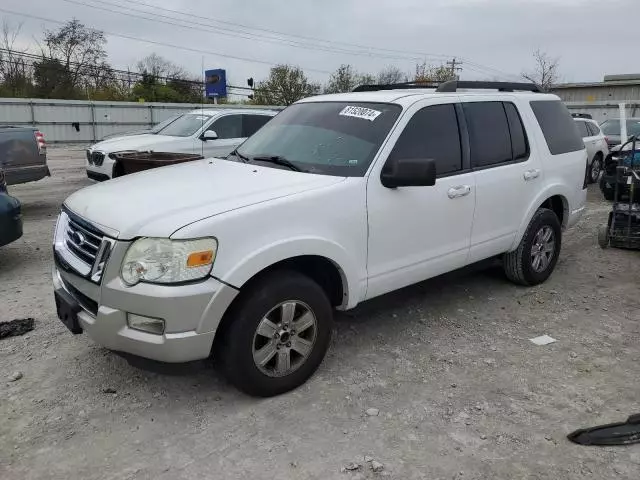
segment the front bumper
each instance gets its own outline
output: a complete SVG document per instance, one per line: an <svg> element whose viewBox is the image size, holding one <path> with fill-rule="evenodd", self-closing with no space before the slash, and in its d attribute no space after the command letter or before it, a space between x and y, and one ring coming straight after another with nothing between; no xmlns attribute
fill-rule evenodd
<svg viewBox="0 0 640 480"><path fill-rule="evenodd" d="M78 320L83 330L97 343L109 349L163 362L178 363L202 359L209 356L217 328L225 312L237 294L237 290L211 277L196 283L172 286L141 283L131 287L125 285L119 277L120 266L130 242L114 241L112 251L105 267L101 281L97 283L77 272L71 265L69 257L72 253L62 248L54 248L55 265L53 271L53 289L64 289L79 303L82 309L78 314ZM133 329L127 323L128 313L165 320L165 331L161 334L155 334Z"/></svg>
<svg viewBox="0 0 640 480"><path fill-rule="evenodd" d="M87 160L85 163L87 174L88 177L93 180L102 181L107 180L113 178L113 168L115 164L115 160L112 159L107 156L106 155L101 165L96 165L91 163Z"/></svg>

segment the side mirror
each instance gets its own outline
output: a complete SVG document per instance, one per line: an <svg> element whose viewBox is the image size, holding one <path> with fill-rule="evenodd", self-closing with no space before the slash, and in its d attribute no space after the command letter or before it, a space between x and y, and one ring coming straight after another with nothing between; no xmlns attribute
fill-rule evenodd
<svg viewBox="0 0 640 480"><path fill-rule="evenodd" d="M386 164L383 169L381 175L381 181L382 185L388 188L392 188L414 186L431 186L435 185L436 179L436 167L433 159L400 159L390 164Z"/></svg>
<svg viewBox="0 0 640 480"><path fill-rule="evenodd" d="M202 134L201 139L204 141L210 140L214 140L218 139L218 136L216 132L212 130L207 130Z"/></svg>

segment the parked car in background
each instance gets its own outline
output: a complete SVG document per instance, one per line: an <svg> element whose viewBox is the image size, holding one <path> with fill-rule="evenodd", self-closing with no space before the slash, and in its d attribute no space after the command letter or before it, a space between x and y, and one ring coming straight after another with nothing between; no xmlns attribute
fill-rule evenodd
<svg viewBox="0 0 640 480"><path fill-rule="evenodd" d="M624 142L621 138L621 130L620 119L615 118L613 119L608 119L600 124L600 128L606 139L609 149L610 149ZM627 118L627 133L629 137L633 135L640 135L640 118L635 117L633 118ZM624 139L625 143L628 139Z"/></svg>
<svg viewBox="0 0 640 480"><path fill-rule="evenodd" d="M608 154L609 150L606 139L596 121L582 117L578 117L574 116L574 120L586 147L589 164L589 180L591 184L597 182L604 165L604 161Z"/></svg>
<svg viewBox="0 0 640 480"><path fill-rule="evenodd" d="M181 116L182 115L174 115L158 123L151 128L147 129L134 130L130 131L116 133L104 136L101 141L121 137L139 135L152 133L156 133L164 128Z"/></svg>
<svg viewBox="0 0 640 480"><path fill-rule="evenodd" d="M616 170L618 166L625 166L631 168L636 171L640 171L640 139L637 138L634 146L633 141L628 141L623 144L612 147L610 153L605 160L603 170L603 174L600 179L599 186L602 193L606 200L614 200L617 173ZM630 192L629 186L618 184L620 198L627 198ZM634 194L635 199L640 198L640 193L636 191Z"/></svg>
<svg viewBox="0 0 640 480"><path fill-rule="evenodd" d="M113 168L115 161L112 154L125 151L154 151L197 154L207 157L221 157L229 154L248 137L252 135L273 117L278 112L273 110L223 109L199 109L179 116L173 121L153 133L114 138L100 142L90 147L86 153L86 164L87 176L91 179L99 181L107 180L113 177Z"/></svg>
<svg viewBox="0 0 640 480"><path fill-rule="evenodd" d="M45 136L36 128L26 127L0 126L0 170L4 170L7 185L19 184L39 180L50 175L47 163Z"/></svg>
<svg viewBox="0 0 640 480"><path fill-rule="evenodd" d="M21 208L21 204L16 198L12 197L0 188L0 247L8 244L18 239L22 236L23 230Z"/></svg>
<svg viewBox="0 0 640 480"><path fill-rule="evenodd" d="M559 258L563 231L578 222L586 205L587 154L567 109L556 95L543 94L535 84L454 81L441 84L437 90L420 87L357 92L307 98L287 108L224 159L212 161L205 159L151 170L80 190L65 200L55 228L53 284L58 316L73 333L84 332L106 348L166 362L186 362L214 355L230 380L243 391L260 396L276 395L301 385L319 366L330 343L334 309L352 309L361 302L487 258L501 257L506 277L520 285L538 285L550 277Z"/></svg>

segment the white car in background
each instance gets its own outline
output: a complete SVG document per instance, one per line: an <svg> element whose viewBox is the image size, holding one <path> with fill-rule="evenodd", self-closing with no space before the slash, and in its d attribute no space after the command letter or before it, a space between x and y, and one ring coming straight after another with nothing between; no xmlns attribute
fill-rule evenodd
<svg viewBox="0 0 640 480"><path fill-rule="evenodd" d="M182 115L154 133L118 137L105 140L95 144L86 150L86 167L87 175L91 180L102 181L112 179L115 161L112 154L125 151L150 151L180 153L200 154L206 157L223 157L227 155L270 120L278 112L274 110L238 109L198 109Z"/></svg>
<svg viewBox="0 0 640 480"><path fill-rule="evenodd" d="M592 183L596 183L598 180L604 166L604 161L609 153L609 149L606 138L596 121L588 118L573 118L584 142L587 152L589 165L588 180Z"/></svg>

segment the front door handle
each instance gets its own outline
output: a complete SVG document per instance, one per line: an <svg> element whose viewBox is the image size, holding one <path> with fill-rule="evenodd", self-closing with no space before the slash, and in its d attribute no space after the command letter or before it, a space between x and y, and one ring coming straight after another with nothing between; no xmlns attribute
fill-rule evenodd
<svg viewBox="0 0 640 480"><path fill-rule="evenodd" d="M532 170L525 171L523 175L525 181L534 180L532 179L538 178L540 174L540 170L536 169L532 169Z"/></svg>
<svg viewBox="0 0 640 480"><path fill-rule="evenodd" d="M450 188L447 193L448 193L448 198L453 199L466 196L467 195L471 192L471 186L467 185L458 185L460 186L455 186Z"/></svg>

